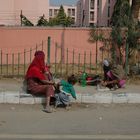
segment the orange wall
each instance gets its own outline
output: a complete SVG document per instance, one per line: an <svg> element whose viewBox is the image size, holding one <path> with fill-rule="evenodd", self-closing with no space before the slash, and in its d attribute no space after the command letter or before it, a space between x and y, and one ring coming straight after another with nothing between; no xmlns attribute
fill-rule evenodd
<svg viewBox="0 0 140 140"><path fill-rule="evenodd" d="M43 40L43 44L44 48L47 48L47 39L49 35L51 38L51 62L54 62L55 54L55 45L57 42L58 46L63 46L65 55L64 58L66 62L66 51L68 47L69 55L69 63L72 59L72 52L74 48L75 54L75 61L78 61L78 54L80 53L82 58L80 59L83 63L84 53L86 50L86 61L89 61L90 57L90 50L92 53L92 62L95 62L95 43L90 43L88 42L90 29L86 28L50 28L40 27L42 28L36 27L0 27L0 48L4 54L10 53L9 57L11 57L10 55L13 53L17 53L21 52L23 53L25 48L27 52L28 50L29 52L30 48L35 49L36 45L40 47L38 48L41 49L41 44ZM58 48L58 49L59 54L57 54L58 60L57 58L58 62L60 58L60 48ZM103 45L100 43L98 43L98 47L100 47ZM99 53L98 58L101 57ZM47 54L47 50L45 49L46 54ZM17 62L17 58L15 58L16 60Z"/></svg>

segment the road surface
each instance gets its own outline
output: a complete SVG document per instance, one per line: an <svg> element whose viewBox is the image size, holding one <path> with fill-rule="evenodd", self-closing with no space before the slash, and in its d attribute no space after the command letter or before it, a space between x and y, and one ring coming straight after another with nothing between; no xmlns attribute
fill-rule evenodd
<svg viewBox="0 0 140 140"><path fill-rule="evenodd" d="M37 140L46 139L63 139L67 140L72 139L89 139L112 140L117 139L121 140L127 139L125 140L133 139L131 140L140 139L140 105L136 104L131 105L125 104L73 104L72 108L68 111L62 108L58 108L55 112L49 114L42 112L42 105L26 105L0 104L0 140L3 139L7 140L14 139L14 140L21 139L39 139Z"/></svg>

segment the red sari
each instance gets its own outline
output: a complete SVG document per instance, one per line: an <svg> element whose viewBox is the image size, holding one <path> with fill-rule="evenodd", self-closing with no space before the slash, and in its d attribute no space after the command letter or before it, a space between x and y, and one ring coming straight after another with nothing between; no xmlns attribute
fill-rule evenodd
<svg viewBox="0 0 140 140"><path fill-rule="evenodd" d="M27 81L27 89L31 94L38 95L46 95L47 97L52 96L54 96L54 90L52 90L52 85L46 85L41 82L41 80L47 80L45 74L44 76L45 68L45 60L44 62L45 56L43 51L37 51L35 54L35 56L27 71L25 78Z"/></svg>

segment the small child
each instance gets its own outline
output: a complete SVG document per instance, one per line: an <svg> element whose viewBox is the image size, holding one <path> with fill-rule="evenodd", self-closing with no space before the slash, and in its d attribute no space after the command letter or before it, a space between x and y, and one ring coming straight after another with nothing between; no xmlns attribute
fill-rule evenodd
<svg viewBox="0 0 140 140"><path fill-rule="evenodd" d="M58 83L57 83L56 87L57 85L57 90L59 91L58 89L61 85L62 87L62 88L58 94L58 91L55 95L56 100L55 103L55 108L57 108L57 106L62 105L63 105L67 108L66 109L70 106L70 101L69 96L72 96L76 101L76 95L75 90L73 86L77 81L76 77L73 75L72 75L68 77L67 81L63 80L62 80Z"/></svg>

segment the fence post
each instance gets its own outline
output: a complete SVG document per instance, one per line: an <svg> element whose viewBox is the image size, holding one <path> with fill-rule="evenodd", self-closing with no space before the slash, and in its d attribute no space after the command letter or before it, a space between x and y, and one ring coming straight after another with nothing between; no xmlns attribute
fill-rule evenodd
<svg viewBox="0 0 140 140"><path fill-rule="evenodd" d="M92 54L90 50L90 74L91 74L92 62Z"/></svg>
<svg viewBox="0 0 140 140"><path fill-rule="evenodd" d="M18 75L19 77L19 73L20 63L20 53L18 53Z"/></svg>
<svg viewBox="0 0 140 140"><path fill-rule="evenodd" d="M25 75L26 63L26 50L24 48L24 75Z"/></svg>
<svg viewBox="0 0 140 140"><path fill-rule="evenodd" d="M49 35L48 40L48 50L47 59L47 63L50 64L50 47L51 37Z"/></svg>
<svg viewBox="0 0 140 140"><path fill-rule="evenodd" d="M63 60L62 54L62 50L63 52L62 47L61 45L61 53L60 66L60 72L62 77L62 71L63 61L62 58Z"/></svg>
<svg viewBox="0 0 140 140"><path fill-rule="evenodd" d="M84 71L85 73L86 65L86 52L84 52Z"/></svg>
<svg viewBox="0 0 140 140"><path fill-rule="evenodd" d="M80 54L79 52L78 61L78 74L80 71Z"/></svg>
<svg viewBox="0 0 140 140"><path fill-rule="evenodd" d="M2 49L1 52L1 76L3 72L2 71L2 65L3 67L2 62Z"/></svg>
<svg viewBox="0 0 140 140"><path fill-rule="evenodd" d="M72 70L72 74L74 74L74 63L75 53L73 48L73 57Z"/></svg>
<svg viewBox="0 0 140 140"><path fill-rule="evenodd" d="M30 48L30 65L31 63L32 59L31 61L32 57L31 59L32 53L32 48Z"/></svg>
<svg viewBox="0 0 140 140"><path fill-rule="evenodd" d="M66 59L66 75L68 75L68 47L67 49L67 53L66 56L67 54Z"/></svg>
<svg viewBox="0 0 140 140"><path fill-rule="evenodd" d="M57 59L57 43L55 43L55 74L56 76L56 71Z"/></svg>
<svg viewBox="0 0 140 140"><path fill-rule="evenodd" d="M128 55L129 45L126 40L126 56L125 69L125 73L127 76L128 72Z"/></svg>
<svg viewBox="0 0 140 140"><path fill-rule="evenodd" d="M14 52L12 55L12 75L14 75Z"/></svg>
<svg viewBox="0 0 140 140"><path fill-rule="evenodd" d="M7 77L8 75L8 54L7 52L6 56L7 68Z"/></svg>
<svg viewBox="0 0 140 140"><path fill-rule="evenodd" d="M38 49L38 45L36 43L36 52Z"/></svg>
<svg viewBox="0 0 140 140"><path fill-rule="evenodd" d="M42 42L42 52L44 47L43 39Z"/></svg>

